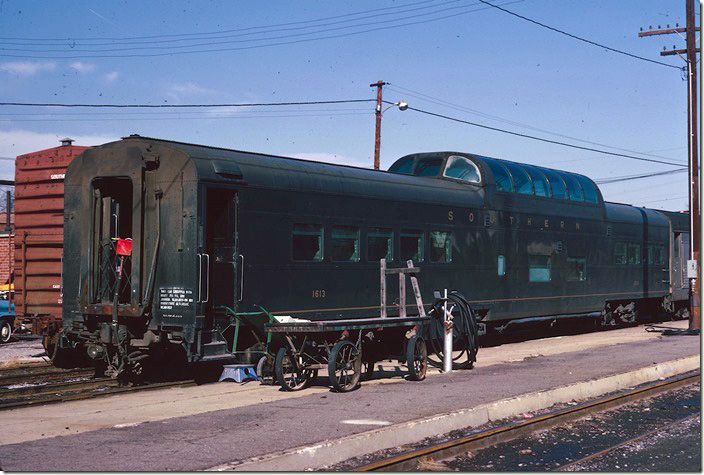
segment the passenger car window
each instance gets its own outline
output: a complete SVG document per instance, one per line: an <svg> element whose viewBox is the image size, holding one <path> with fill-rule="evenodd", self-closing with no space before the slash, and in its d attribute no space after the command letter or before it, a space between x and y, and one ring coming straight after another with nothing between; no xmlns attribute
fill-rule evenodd
<svg viewBox="0 0 704 475"><path fill-rule="evenodd" d="M566 281L586 281L586 259L582 257L567 257Z"/></svg>
<svg viewBox="0 0 704 475"><path fill-rule="evenodd" d="M323 229L322 225L314 224L294 224L292 234L292 259L298 261L321 261L323 258Z"/></svg>
<svg viewBox="0 0 704 475"><path fill-rule="evenodd" d="M498 255L497 260L497 275L500 276L504 276L505 274L505 256L501 255Z"/></svg>
<svg viewBox="0 0 704 475"><path fill-rule="evenodd" d="M534 167L526 165L522 167L526 170L532 181L534 186L534 191L536 196L549 197L550 195L549 186L545 177L541 172Z"/></svg>
<svg viewBox="0 0 704 475"><path fill-rule="evenodd" d="M528 174L524 171L522 167L516 164L508 162L503 163L508 169L512 176L514 185L514 190L518 193L523 194L532 195L533 193L532 183Z"/></svg>
<svg viewBox="0 0 704 475"><path fill-rule="evenodd" d="M641 264L640 249L640 245L636 244L628 244L627 254L627 258L628 264Z"/></svg>
<svg viewBox="0 0 704 475"><path fill-rule="evenodd" d="M544 255L528 255L529 282L549 282L551 279L551 257Z"/></svg>
<svg viewBox="0 0 704 475"><path fill-rule="evenodd" d="M558 174L551 170L542 168L538 168L547 178L551 188L553 198L562 199L567 199L567 193L566 188L564 183Z"/></svg>
<svg viewBox="0 0 704 475"><path fill-rule="evenodd" d="M447 232L431 231L429 234L430 250L429 248L430 256L430 262L443 263L448 263L452 261L452 251L451 234Z"/></svg>
<svg viewBox="0 0 704 475"><path fill-rule="evenodd" d="M378 261L383 258L388 262L393 261L393 232L391 229L383 228L370 228L367 234L367 249L368 255L367 259L370 261Z"/></svg>
<svg viewBox="0 0 704 475"><path fill-rule="evenodd" d="M349 261L355 262L359 261L359 229L355 227L345 226L333 226L331 238L332 252L332 260L340 262Z"/></svg>
<svg viewBox="0 0 704 475"><path fill-rule="evenodd" d="M488 164L494 176L496 183L496 187L497 191L513 192L513 184L510 176L507 170L504 165L492 159L485 158L486 163Z"/></svg>
<svg viewBox="0 0 704 475"><path fill-rule="evenodd" d="M450 156L447 160L443 176L453 178L472 183L480 183L481 179L479 170L475 164L465 157L459 156Z"/></svg>
<svg viewBox="0 0 704 475"><path fill-rule="evenodd" d="M616 242L614 246L614 264L627 264L626 251L626 244L622 242Z"/></svg>
<svg viewBox="0 0 704 475"><path fill-rule="evenodd" d="M403 230L400 235L400 257L402 261L411 260L415 262L422 262L424 259L424 235L423 231Z"/></svg>

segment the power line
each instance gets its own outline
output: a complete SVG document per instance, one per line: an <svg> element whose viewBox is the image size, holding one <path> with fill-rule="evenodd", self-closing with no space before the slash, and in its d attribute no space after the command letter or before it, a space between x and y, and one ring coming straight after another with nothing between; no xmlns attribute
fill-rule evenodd
<svg viewBox="0 0 704 475"><path fill-rule="evenodd" d="M485 118L539 132L545 133L559 137L565 138L580 142L599 146L621 151L670 160L671 158L633 150L616 147L601 143L581 139L532 126L518 122L513 121L489 114L473 109L468 108L409 89L395 84L387 83L388 88L428 102L460 111L475 114Z"/></svg>
<svg viewBox="0 0 704 475"><path fill-rule="evenodd" d="M153 121L176 120L214 120L237 119L256 119L279 118L312 117L354 116L355 115L372 115L374 112L346 112L319 114L321 113L277 113L273 112L265 115L260 114L256 115L236 115L224 116L220 115L214 116L198 116L192 117L180 115L176 117L142 117L120 118L64 118L48 119L8 119L0 118L0 122L67 122L86 122L127 120L134 121Z"/></svg>
<svg viewBox="0 0 704 475"><path fill-rule="evenodd" d="M406 109L411 110L427 115L473 126L495 131L520 137L568 147L587 151L596 152L608 155L655 163L657 163L686 168L686 165L654 159L650 159L636 156L601 150L567 143L520 133L498 128L472 122L440 114L427 111L410 106ZM387 104L393 104L392 102L384 101Z"/></svg>
<svg viewBox="0 0 704 475"><path fill-rule="evenodd" d="M418 5L431 3L436 0L427 0L420 2L401 6L389 7L317 19L264 26L258 26L199 33L183 33L134 37L112 38L79 38L21 39L25 42L2 41L0 37L3 44L33 46L57 46L57 43L39 43L35 41L48 41L59 42L59 45L65 45L68 40L73 42L80 41L88 41L92 43L84 46L108 46L117 45L170 43L186 41L193 41L213 39L219 39L300 30L330 26L359 21L372 18L406 13L421 10L435 8L464 0L452 0L429 6L415 7ZM374 14L351 19L335 21L326 23L320 23L325 21L367 14L368 12ZM388 13L374 13L385 10L401 10ZM309 26L292 26L295 25L308 25L312 23L320 24ZM94 43L94 41L108 41L108 43ZM34 43L24 43L27 41L34 41ZM75 43L70 46L75 48Z"/></svg>
<svg viewBox="0 0 704 475"><path fill-rule="evenodd" d="M408 4L401 6L386 7L377 9L367 10L311 20L284 23L269 25L256 26L243 28L200 33L182 33L155 35L128 37L76 37L71 39L82 41L105 40L138 40L147 39L170 38L181 36L193 36L210 35L253 30L254 29L262 29L314 23L381 11L392 10L434 2L436 0L425 0L419 2ZM0 37L0 40L39 41L56 41L65 42L68 38L44 38Z"/></svg>
<svg viewBox="0 0 704 475"><path fill-rule="evenodd" d="M254 103L233 103L211 104L108 104L64 103L34 103L12 102L0 102L0 106L42 107L86 108L212 108L221 107L257 107L280 106L316 105L331 104L357 103L370 102L375 102L375 99L349 99L345 100L306 101L292 102Z"/></svg>
<svg viewBox="0 0 704 475"><path fill-rule="evenodd" d="M280 41L266 44L235 47L204 49L189 51L172 51L156 53L110 54L75 54L59 56L6 54L2 52L10 49L6 48L0 49L0 57L12 57L28 59L66 59L89 58L121 58L156 57L191 54L246 50L277 46L288 45L331 39L343 38L367 33L423 24L438 21L488 9L488 7L483 7L424 20L412 21L396 25L371 28L347 33L335 34L313 38L307 38L288 41ZM429 13L406 17L406 19L433 14L448 10L459 8L469 8L465 7L454 7ZM349 27L341 27L307 34L314 34L351 28ZM281 36L279 39L302 36L302 34ZM242 40L245 41L268 41L273 38L263 38L255 40ZM227 41L213 44L235 43L243 41ZM204 46L204 44L189 46L180 46L180 48ZM519 3L525 0L515 0L505 4ZM400 19L374 23L372 24L386 23ZM61 51L65 53L72 53L72 51ZM354 27L367 26L363 24Z"/></svg>
<svg viewBox="0 0 704 475"><path fill-rule="evenodd" d="M681 70L681 68L677 66L662 62L643 57L607 46L567 32L550 26L545 24L521 15L493 4L485 0L479 0L480 2L519 18L537 25L550 30L567 36L580 41L617 53L637 59L664 66Z"/></svg>
<svg viewBox="0 0 704 475"><path fill-rule="evenodd" d="M681 195L683 196L679 196L661 199L645 201L637 201L634 203L644 204L660 202L665 201L669 201L681 199L688 198L688 195Z"/></svg>
<svg viewBox="0 0 704 475"><path fill-rule="evenodd" d="M141 46L110 48L104 48L99 46L110 46L123 43L111 43L83 45L83 49L74 43L70 45L63 44L61 49L37 49L15 48L3 48L2 51L52 53L75 52L118 52L148 50L170 50L238 43L248 43L293 38L331 32L348 29L392 23L404 20L428 16L452 10L465 9L479 4L475 3L468 5L462 5L439 9L433 11L396 18L365 23L354 24L346 26L336 26L329 28L322 28L342 23L360 20L373 17L378 15L357 19L305 27L299 27L287 29L277 29L259 32L220 36L206 38L186 39L132 43L126 44L148 44L152 46ZM230 39L245 36L268 34L293 30L309 29L313 27L317 30L262 38L240 39ZM184 45L153 46L154 43L173 42L178 41L206 41ZM454 3L460 0L452 0L445 3ZM422 7L414 10L437 7ZM208 41L221 39L226 41ZM98 49L84 49L93 48L99 45Z"/></svg>
<svg viewBox="0 0 704 475"><path fill-rule="evenodd" d="M608 184L642 179L685 172L688 169L684 168L679 169L657 172L635 175L628 176L607 178L599 179L594 179L595 183L602 185L603 184Z"/></svg>

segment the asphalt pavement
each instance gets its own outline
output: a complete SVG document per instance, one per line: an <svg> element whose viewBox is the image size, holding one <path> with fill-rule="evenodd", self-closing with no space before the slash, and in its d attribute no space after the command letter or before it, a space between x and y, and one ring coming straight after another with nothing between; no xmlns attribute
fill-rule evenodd
<svg viewBox="0 0 704 475"><path fill-rule="evenodd" d="M270 396L262 402L176 417L113 425L72 434L71 417L95 415L96 419L119 400L108 397L90 401L91 413L83 409L88 406L50 405L34 411L14 414L16 420L38 432L61 416L67 435L58 435L56 429L51 434L26 437L22 443L13 443L6 438L0 448L0 467L6 471L187 471L208 469L219 465L292 448L318 444L325 441L463 409L499 400L619 374L699 354L700 342L698 337L656 337L605 346L592 346L573 351L586 336L570 336L560 340L566 344L564 353L529 355L518 361L507 358L502 362L469 370L431 376L424 381L412 382L397 378L385 384L364 384L360 390L343 394L329 391L323 380L309 392L300 392L290 397L272 386L260 389ZM497 352L521 351L519 344L495 348ZM197 406L199 402L197 397L188 399L190 406ZM540 344L547 348L556 344L547 339ZM220 398L237 397L236 393L221 393ZM13 411L4 414L11 420ZM212 386L222 388L227 382Z"/></svg>

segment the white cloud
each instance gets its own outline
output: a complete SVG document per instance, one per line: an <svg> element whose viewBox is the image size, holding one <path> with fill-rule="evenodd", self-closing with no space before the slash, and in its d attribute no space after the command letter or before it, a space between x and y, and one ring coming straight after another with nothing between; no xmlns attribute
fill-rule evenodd
<svg viewBox="0 0 704 475"><path fill-rule="evenodd" d="M87 146L99 145L108 142L114 141L119 139L119 137L104 135L78 135L64 132L48 133L41 133L23 130L0 130L0 179L14 179L14 162L5 158L10 158L14 159L16 156L55 147L60 146L60 139L67 137L74 139L74 145Z"/></svg>
<svg viewBox="0 0 704 475"><path fill-rule="evenodd" d="M85 63L78 61L72 63L68 66L73 69L79 73L84 74L89 73L95 70L96 66L93 64L89 63Z"/></svg>
<svg viewBox="0 0 704 475"><path fill-rule="evenodd" d="M290 157L334 164L347 165L366 168L372 168L374 163L369 163L360 159L348 157L337 154L314 152L309 153L297 153L289 155Z"/></svg>
<svg viewBox="0 0 704 475"><path fill-rule="evenodd" d="M108 73L107 73L103 76L106 82L108 83L112 83L117 80L120 74L118 71L112 71Z"/></svg>
<svg viewBox="0 0 704 475"><path fill-rule="evenodd" d="M17 61L15 62L10 62L0 63L0 71L25 76L31 76L43 71L54 71L56 67L56 62L43 62L21 61Z"/></svg>
<svg viewBox="0 0 704 475"><path fill-rule="evenodd" d="M167 97L174 101L180 101L193 96L210 96L219 94L219 92L215 90L203 87L191 81L188 81L184 83L172 84L166 87L165 92Z"/></svg>

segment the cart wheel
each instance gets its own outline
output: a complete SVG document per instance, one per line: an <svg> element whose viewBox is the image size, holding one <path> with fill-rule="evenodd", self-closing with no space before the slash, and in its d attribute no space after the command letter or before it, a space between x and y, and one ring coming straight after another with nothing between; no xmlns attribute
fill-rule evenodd
<svg viewBox="0 0 704 475"><path fill-rule="evenodd" d="M256 374L260 379L261 383L267 385L271 385L275 384L276 378L275 379L274 368L271 362L269 355L264 355L259 359L256 369Z"/></svg>
<svg viewBox="0 0 704 475"><path fill-rule="evenodd" d="M418 336L414 336L407 342L407 362L409 373L409 379L415 381L421 381L425 378L428 365L427 356L427 347L423 338Z"/></svg>
<svg viewBox="0 0 704 475"><path fill-rule="evenodd" d="M340 392L348 392L356 389L359 385L361 374L361 362L360 353L357 347L349 341L344 340L336 343L331 350L328 362L328 370L330 382L334 389Z"/></svg>
<svg viewBox="0 0 704 475"><path fill-rule="evenodd" d="M275 372L277 380L284 390L289 391L295 391L303 389L309 386L317 372L312 370L304 370L297 373L293 358L290 352L287 348L283 347L278 350L275 362Z"/></svg>
<svg viewBox="0 0 704 475"><path fill-rule="evenodd" d="M9 322L5 321L1 321L3 322L0 322L0 343L6 343L10 341L12 334L12 327Z"/></svg>

